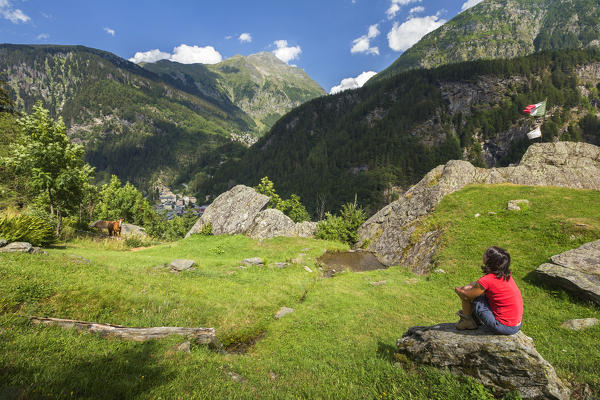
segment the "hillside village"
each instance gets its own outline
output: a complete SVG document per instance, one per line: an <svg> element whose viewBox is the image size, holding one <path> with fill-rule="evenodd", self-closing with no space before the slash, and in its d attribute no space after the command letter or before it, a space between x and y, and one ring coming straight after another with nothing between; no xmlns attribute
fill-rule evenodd
<svg viewBox="0 0 600 400"><path fill-rule="evenodd" d="M164 213L167 219L171 220L177 216L182 217L188 210L199 217L203 214L207 206L203 205L201 206L197 204L197 197L172 193L170 188L161 184L156 186L159 195L158 204L154 205L154 210L159 213Z"/></svg>

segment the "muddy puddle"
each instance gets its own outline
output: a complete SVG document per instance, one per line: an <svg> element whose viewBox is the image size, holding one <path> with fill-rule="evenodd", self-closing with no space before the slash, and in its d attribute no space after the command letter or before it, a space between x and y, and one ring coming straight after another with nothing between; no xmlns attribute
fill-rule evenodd
<svg viewBox="0 0 600 400"><path fill-rule="evenodd" d="M322 264L325 276L332 276L337 273L347 270L355 272L368 271L389 268L380 262L373 253L366 251L355 250L357 251L339 252L327 252L316 260Z"/></svg>

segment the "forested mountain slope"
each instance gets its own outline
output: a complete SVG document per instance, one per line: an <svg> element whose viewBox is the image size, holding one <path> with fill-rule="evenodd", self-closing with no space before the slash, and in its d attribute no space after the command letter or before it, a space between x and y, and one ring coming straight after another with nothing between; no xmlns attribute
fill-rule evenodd
<svg viewBox="0 0 600 400"><path fill-rule="evenodd" d="M545 50L582 48L600 45L600 9L598 1L592 0L486 0L461 13L441 27L430 33L405 52L389 67L372 78L372 82L388 77L409 69L420 68L430 68L457 62L482 59L509 58L526 55Z"/></svg>
<svg viewBox="0 0 600 400"><path fill-rule="evenodd" d="M282 194L298 193L311 212L321 208L332 210L355 198L372 213L394 198L398 192L417 182L430 169L451 159L465 159L481 166L502 166L518 161L529 144L526 134L537 122L520 111L528 104L548 99L548 114L540 120L544 141L561 140L582 140L600 145L600 130L598 86L600 82L600 51L591 49L544 53L508 60L473 61L426 70L411 70L359 89L319 98L302 105L278 121L271 131L249 150L240 161L225 163L204 187L203 193L220 193L236 182L255 185L261 177L268 175Z"/></svg>
<svg viewBox="0 0 600 400"><path fill-rule="evenodd" d="M159 74L164 78L170 78L188 88L193 92L198 92L216 98L225 97L242 110L252 117L257 126L257 131L253 132L255 137L259 136L271 127L280 117L293 108L311 99L327 93L301 69L288 65L269 52L263 52L245 57L238 55L213 65L193 64L188 65L164 60L154 63L141 64L144 68Z"/></svg>
<svg viewBox="0 0 600 400"><path fill-rule="evenodd" d="M172 182L192 182L192 189L209 176L219 164L240 154L245 146L238 142L251 143L283 114L303 101L325 92L300 69L288 66L271 54L232 58L214 66L186 65L164 61L142 67L107 52L80 46L20 45L0 44L0 80L6 81L19 111L29 112L36 101L41 101L54 117L63 116L71 140L86 145L86 159L97 169L99 178L104 179L112 173L143 188L160 177L165 184ZM253 66L254 70L241 68L240 63Z"/></svg>

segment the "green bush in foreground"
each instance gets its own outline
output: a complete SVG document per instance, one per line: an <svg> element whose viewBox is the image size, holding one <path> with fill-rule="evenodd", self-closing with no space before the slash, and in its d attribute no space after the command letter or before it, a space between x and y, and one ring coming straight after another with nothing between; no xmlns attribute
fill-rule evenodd
<svg viewBox="0 0 600 400"><path fill-rule="evenodd" d="M28 215L19 215L13 216L5 215L0 217L0 237L10 242L28 242L35 246L45 246L53 243L56 239L53 226L39 217Z"/></svg>
<svg viewBox="0 0 600 400"><path fill-rule="evenodd" d="M358 206L355 199L355 203L347 203L343 205L339 216L326 213L326 218L318 223L315 237L320 239L340 241L352 245L358 241L358 229L363 224L366 219L366 215L363 209Z"/></svg>

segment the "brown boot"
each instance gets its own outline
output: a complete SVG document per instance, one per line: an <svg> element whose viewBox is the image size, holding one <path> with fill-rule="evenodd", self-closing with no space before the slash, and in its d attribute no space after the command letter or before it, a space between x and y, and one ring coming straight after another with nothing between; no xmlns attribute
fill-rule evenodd
<svg viewBox="0 0 600 400"><path fill-rule="evenodd" d="M479 328L476 322L473 318L472 316L467 316L461 311L463 310L459 310L456 314L460 317L460 321L456 323L456 329L459 330L471 330Z"/></svg>

